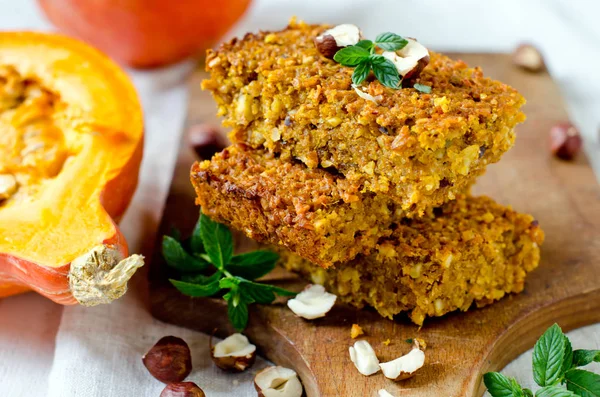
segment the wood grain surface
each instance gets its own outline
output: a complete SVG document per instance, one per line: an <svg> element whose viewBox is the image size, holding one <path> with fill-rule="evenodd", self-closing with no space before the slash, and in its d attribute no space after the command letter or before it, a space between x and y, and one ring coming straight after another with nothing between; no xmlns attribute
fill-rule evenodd
<svg viewBox="0 0 600 397"><path fill-rule="evenodd" d="M283 304L251 306L250 323L245 333L267 358L278 364L295 369L300 375L308 397L359 396L376 396L379 389L384 388L396 396L440 397L479 396L483 393L481 374L487 371L500 369L522 352L531 347L546 327L557 321L565 331L600 320L600 187L584 155L571 163L553 159L548 150L548 131L555 122L569 119L559 92L549 74L530 74L512 67L509 56L497 54L452 54L472 65L480 65L486 74L516 87L528 100L525 110L529 120L519 126L516 146L497 164L490 166L486 175L479 180L474 193L489 195L502 204L511 204L516 210L533 214L546 232L540 267L530 275L524 293L509 296L489 307L430 320L420 329L403 316L395 321L383 319L373 311L337 306L325 318L310 322L297 318ZM224 303L218 299L184 297L166 282L168 272L157 252L150 268L151 309L154 316L164 321L210 333L216 327L220 336L231 333ZM367 378L359 374L349 359L348 348L355 341L350 338L350 327L354 322L361 325L381 361L388 361L408 352L410 348L406 338L421 337L427 342L426 364L416 377L395 384L380 373ZM176 169L161 228L161 235L174 225L188 233L198 215L188 174L194 155L184 142ZM207 122L218 123L214 116L215 106L208 93L200 91L199 85L203 72L198 71L192 80L188 125ZM299 290L306 284L289 273L279 271L271 276L275 283ZM249 243L238 236L237 241L244 246ZM391 339L389 347L382 343Z"/></svg>

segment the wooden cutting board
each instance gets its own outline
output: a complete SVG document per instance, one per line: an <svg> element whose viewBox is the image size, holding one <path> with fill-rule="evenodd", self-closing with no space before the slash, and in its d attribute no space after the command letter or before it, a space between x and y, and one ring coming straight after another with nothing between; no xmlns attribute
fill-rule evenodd
<svg viewBox="0 0 600 397"><path fill-rule="evenodd" d="M486 74L516 87L528 100L525 110L529 120L519 127L516 146L504 156L500 163L489 167L487 174L478 181L474 194L488 194L502 204L511 204L516 210L533 214L546 232L540 267L529 276L524 293L510 296L486 308L428 320L420 330L405 317L392 321L384 319L372 311L338 306L324 318L309 322L296 317L283 305L251 305L250 324L245 333L267 358L280 365L295 369L300 375L308 397L359 396L376 396L379 389L384 388L396 396L440 396L445 397L478 396L483 393L481 374L491 370L499 370L523 351L531 347L546 327L557 321L565 330L600 321L600 187L583 153L571 163L553 159L548 150L548 132L553 123L569 119L558 89L548 74L530 74L512 67L509 55L489 54L453 54L471 65L480 65ZM166 267L157 251L150 268L151 309L154 316L161 320L209 333L218 328L218 335L223 336L233 332L228 323L224 301L218 299L185 297L168 284ZM389 382L380 373L370 377L360 375L349 360L348 347L355 341L350 338L350 327L354 322L361 325L382 362L409 352L408 338L419 337L427 341L426 364L417 377L398 383ZM188 176L189 169L195 158L191 150L183 143L160 229L161 236L174 226L188 234L198 214ZM214 116L215 106L209 94L198 89L204 72L198 71L192 80L188 125L206 122L218 123ZM274 282L299 291L306 283L281 270L273 275ZM388 339L392 341L388 347L382 343Z"/></svg>

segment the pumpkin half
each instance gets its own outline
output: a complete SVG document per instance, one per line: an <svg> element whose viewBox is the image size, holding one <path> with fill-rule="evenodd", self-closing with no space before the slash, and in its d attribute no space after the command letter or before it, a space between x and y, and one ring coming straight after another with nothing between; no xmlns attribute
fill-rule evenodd
<svg viewBox="0 0 600 397"><path fill-rule="evenodd" d="M143 120L141 108L134 87L121 69L100 52L78 41L60 35L29 32L0 32L0 298L29 290L34 290L58 303L92 305L109 302L126 292L128 280L143 263L143 258L137 255L128 256L127 245L116 223L127 207L136 187L143 148Z"/></svg>

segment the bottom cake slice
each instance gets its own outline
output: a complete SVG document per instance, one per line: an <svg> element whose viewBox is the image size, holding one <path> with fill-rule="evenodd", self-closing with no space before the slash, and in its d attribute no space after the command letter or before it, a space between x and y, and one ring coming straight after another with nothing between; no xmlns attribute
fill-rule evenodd
<svg viewBox="0 0 600 397"><path fill-rule="evenodd" d="M500 205L487 197L458 196L455 201L447 203L428 216L417 219L404 219L395 226L391 236L381 239L375 250L369 255L359 255L354 260L330 269L323 269L288 251L281 251L281 264L288 269L301 273L315 283L322 284L345 302L361 308L367 305L374 307L382 316L390 318L398 313L406 311L413 322L422 325L426 317L439 316L455 310L465 311L474 304L478 307L484 306L501 298L508 293L517 293L523 291L526 274L538 266L544 234L532 216L515 212L509 207Z"/></svg>

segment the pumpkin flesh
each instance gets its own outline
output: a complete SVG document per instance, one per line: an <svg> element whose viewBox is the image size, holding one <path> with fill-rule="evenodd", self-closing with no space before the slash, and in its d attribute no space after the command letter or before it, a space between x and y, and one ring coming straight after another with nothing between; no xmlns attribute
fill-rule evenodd
<svg viewBox="0 0 600 397"><path fill-rule="evenodd" d="M27 32L1 32L0 37L0 297L32 289L60 303L77 303L70 291L68 279L70 263L99 244L111 245L123 255L127 256L127 245L115 222L124 212L135 190L142 153L143 135L142 115L135 91L124 73L101 53L79 42L62 36ZM2 195L2 175L17 182Z"/></svg>

